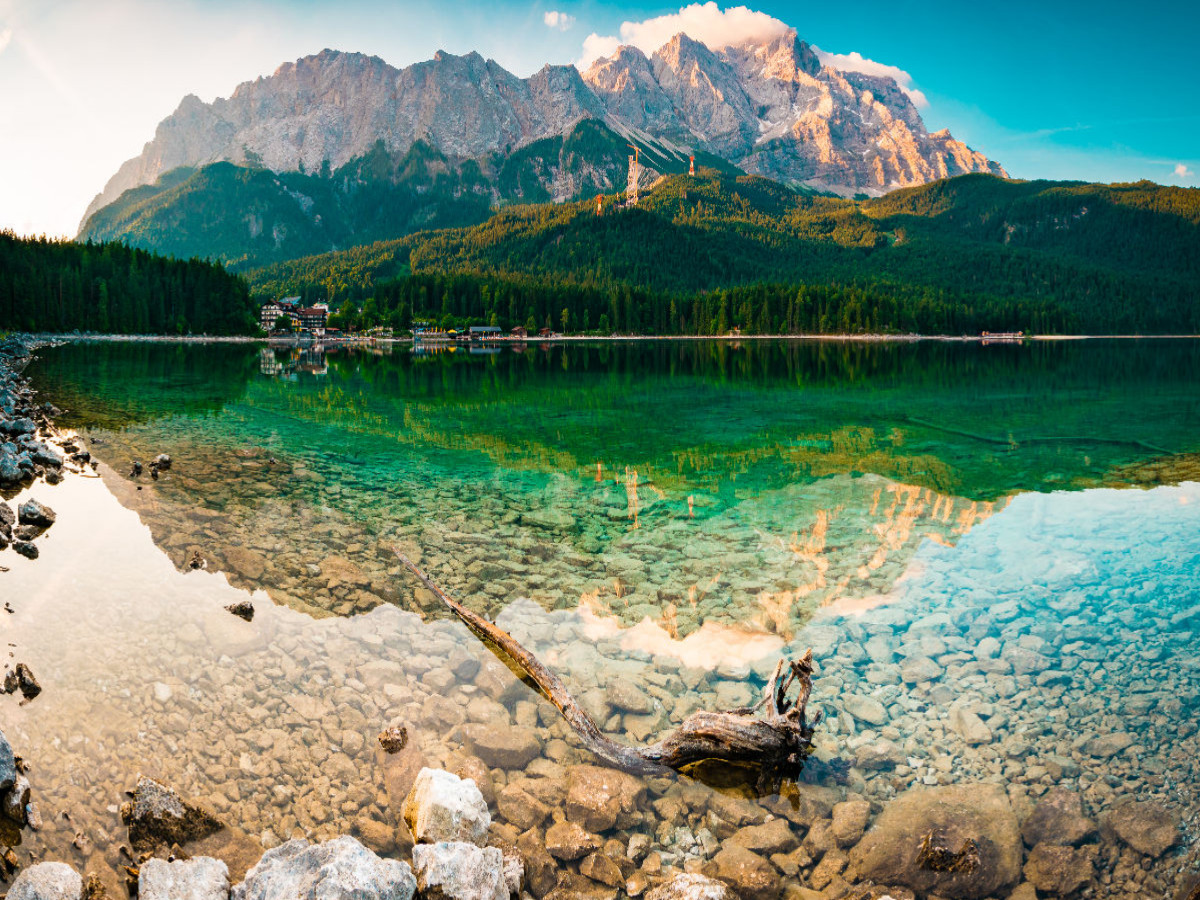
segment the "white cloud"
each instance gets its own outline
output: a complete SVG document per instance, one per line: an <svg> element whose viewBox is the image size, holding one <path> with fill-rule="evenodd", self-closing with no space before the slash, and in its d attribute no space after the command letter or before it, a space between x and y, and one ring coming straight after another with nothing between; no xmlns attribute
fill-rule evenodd
<svg viewBox="0 0 1200 900"><path fill-rule="evenodd" d="M1174 168L1174 174L1181 179L1193 178L1195 176L1195 172L1189 169L1185 163L1177 163Z"/></svg>
<svg viewBox="0 0 1200 900"><path fill-rule="evenodd" d="M585 68L597 59L610 56L622 45L633 45L649 56L681 32L715 50L755 41L765 41L786 33L790 26L767 14L739 6L722 10L714 1L704 3L696 3L683 7L677 12L637 22L624 21L619 28L619 36L602 36L594 32L585 39L579 67Z"/></svg>
<svg viewBox="0 0 1200 900"><path fill-rule="evenodd" d="M925 108L929 105L926 96L919 90L915 88L911 74L902 69L866 58L856 51L846 54L835 54L825 52L814 46L814 51L823 66L827 66L842 71L856 72L874 76L892 78L909 97L917 108Z"/></svg>
<svg viewBox="0 0 1200 900"><path fill-rule="evenodd" d="M738 6L722 10L713 0L705 3L696 3L683 7L677 12L637 22L626 21L621 24L618 35L602 35L593 32L585 39L578 67L584 69L597 59L611 57L621 45L633 45L649 56L681 32L715 50L752 42L764 42L785 34L791 29L786 23L765 13ZM813 47L821 63L836 69L893 78L919 109L929 106L926 96L915 87L913 77L903 69L863 57L860 53L832 54ZM549 25L551 13L546 13L546 20Z"/></svg>
<svg viewBox="0 0 1200 900"><path fill-rule="evenodd" d="M13 33L11 28L7 28L0 32L0 53L3 53L11 41Z"/></svg>
<svg viewBox="0 0 1200 900"><path fill-rule="evenodd" d="M546 26L563 31L569 30L575 23L575 17L563 12L556 10L551 10L544 13L543 19Z"/></svg>

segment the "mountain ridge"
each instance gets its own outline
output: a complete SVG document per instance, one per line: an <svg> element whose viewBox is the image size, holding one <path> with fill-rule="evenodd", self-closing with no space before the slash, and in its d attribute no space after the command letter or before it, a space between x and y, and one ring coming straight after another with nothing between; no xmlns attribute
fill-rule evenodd
<svg viewBox="0 0 1200 900"><path fill-rule="evenodd" d="M843 194L881 194L892 188L978 170L1004 174L1002 167L945 134L928 132L905 92L891 79L841 71L821 64L813 50L792 31L768 41L715 51L681 33L649 57L629 46L581 71L572 66L547 66L522 79L475 51L461 56L439 51L430 59L399 69L374 56L329 49L279 66L273 74L239 84L230 96L207 104L191 94L160 124L140 155L124 163L90 204L81 224L81 234L91 216L130 188L153 183L171 169L223 161L263 166L277 172L336 170L382 141L389 152L403 153L418 139L454 159L478 159L568 132L583 118L598 119L617 132L632 131L725 158L732 165L790 183Z"/></svg>

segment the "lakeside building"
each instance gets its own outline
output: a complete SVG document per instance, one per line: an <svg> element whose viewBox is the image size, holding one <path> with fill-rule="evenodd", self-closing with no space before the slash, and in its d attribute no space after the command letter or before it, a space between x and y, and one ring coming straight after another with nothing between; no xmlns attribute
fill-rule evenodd
<svg viewBox="0 0 1200 900"><path fill-rule="evenodd" d="M317 337L324 336L329 314L328 304L318 303L308 307L301 307L301 297L294 296L275 301L269 301L260 308L260 324L264 331L269 333L275 330L275 324L281 316L288 318L291 331L309 333Z"/></svg>
<svg viewBox="0 0 1200 900"><path fill-rule="evenodd" d="M298 311L301 330L319 337L324 335L329 314L328 305L321 303L311 307L303 308Z"/></svg>

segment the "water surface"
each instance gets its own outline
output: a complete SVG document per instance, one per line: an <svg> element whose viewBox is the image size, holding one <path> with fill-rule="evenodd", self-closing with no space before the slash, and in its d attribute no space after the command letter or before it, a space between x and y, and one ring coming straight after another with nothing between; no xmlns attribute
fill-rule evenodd
<svg viewBox="0 0 1200 900"><path fill-rule="evenodd" d="M1200 346L1190 341L1087 341L987 347L957 343L648 343L532 346L490 354L284 351L238 346L74 344L43 352L29 374L90 441L104 477L34 491L61 512L36 564L5 554L5 595L21 598L5 632L48 689L30 706L5 705L5 731L38 766L37 791L52 812L35 848L117 878L115 804L138 770L157 774L210 805L234 828L217 850L233 862L290 835L320 838L350 829L383 852L403 853L398 811L411 761L385 757L373 736L392 719L407 721L425 761L454 768L473 752L490 759L500 829L542 828L561 812L568 767L590 761L550 707L512 677L400 569L393 550L400 547L461 600L498 620L557 669L609 732L650 741L695 709L748 703L779 655L812 646L820 664L816 695L826 712L811 789L832 800L858 794L878 804L913 785L996 780L1022 814L1052 785L1081 791L1093 816L1125 797L1161 800L1186 821L1195 809L1200 658L1194 649L1200 550ZM676 787L654 785L639 811L605 836L624 843L644 832L667 867L710 867L727 833L708 793L679 807L656 797ZM955 703L978 714L990 740L969 743L948 720ZM131 463L166 451L176 465L157 481L129 476ZM481 751L470 739L474 725L510 735L519 752ZM1097 895L1127 890L1105 846L1097 863ZM777 884L812 883L813 866L771 858ZM640 685L645 706L627 710L614 703L616 678ZM250 590L258 612L248 625L222 609ZM548 817L530 826L511 797L537 796ZM1094 755L1096 737L1117 733L1132 739L1111 757ZM1148 876L1172 885L1182 859L1172 855ZM747 797L766 816L772 798ZM197 553L208 569L187 571Z"/></svg>

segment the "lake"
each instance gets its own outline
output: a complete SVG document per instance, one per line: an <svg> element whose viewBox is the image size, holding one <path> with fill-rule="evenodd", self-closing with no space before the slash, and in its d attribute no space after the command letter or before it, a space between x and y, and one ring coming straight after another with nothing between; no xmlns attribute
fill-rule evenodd
<svg viewBox="0 0 1200 900"><path fill-rule="evenodd" d="M422 764L473 774L492 803L493 835L527 849L531 893L605 897L640 893L674 870L717 874L746 898L844 898L868 881L924 896L1033 897L1024 885L1078 889L1097 897L1167 896L1196 872L1200 773L1200 341L1090 340L1024 343L782 341L569 343L423 353L409 349L331 350L150 343L75 343L41 351L26 373L100 461L99 471L28 491L59 512L36 561L0 555L11 659L28 663L46 690L29 704L3 703L4 732L27 760L45 824L22 848L76 865L118 889L126 837L116 811L141 771L210 806L229 828L200 849L226 859L234 876L280 840L352 833L378 852L405 858L410 841L398 809ZM812 650L817 663L811 708L824 714L802 782L765 797L733 777L627 779L609 804L580 813L595 762L551 705L515 677L402 568L398 548L459 600L507 630L559 674L604 731L628 743L652 743L694 711L752 705L780 657ZM925 827L934 798L961 817L988 812L979 861L947 872L918 852L924 837L960 853L956 828ZM584 821L593 841L577 853L547 833L565 820ZM389 756L375 739L393 721L409 727L409 747ZM130 470L163 452L174 462L157 480ZM249 623L224 610L248 598L256 609Z"/></svg>

